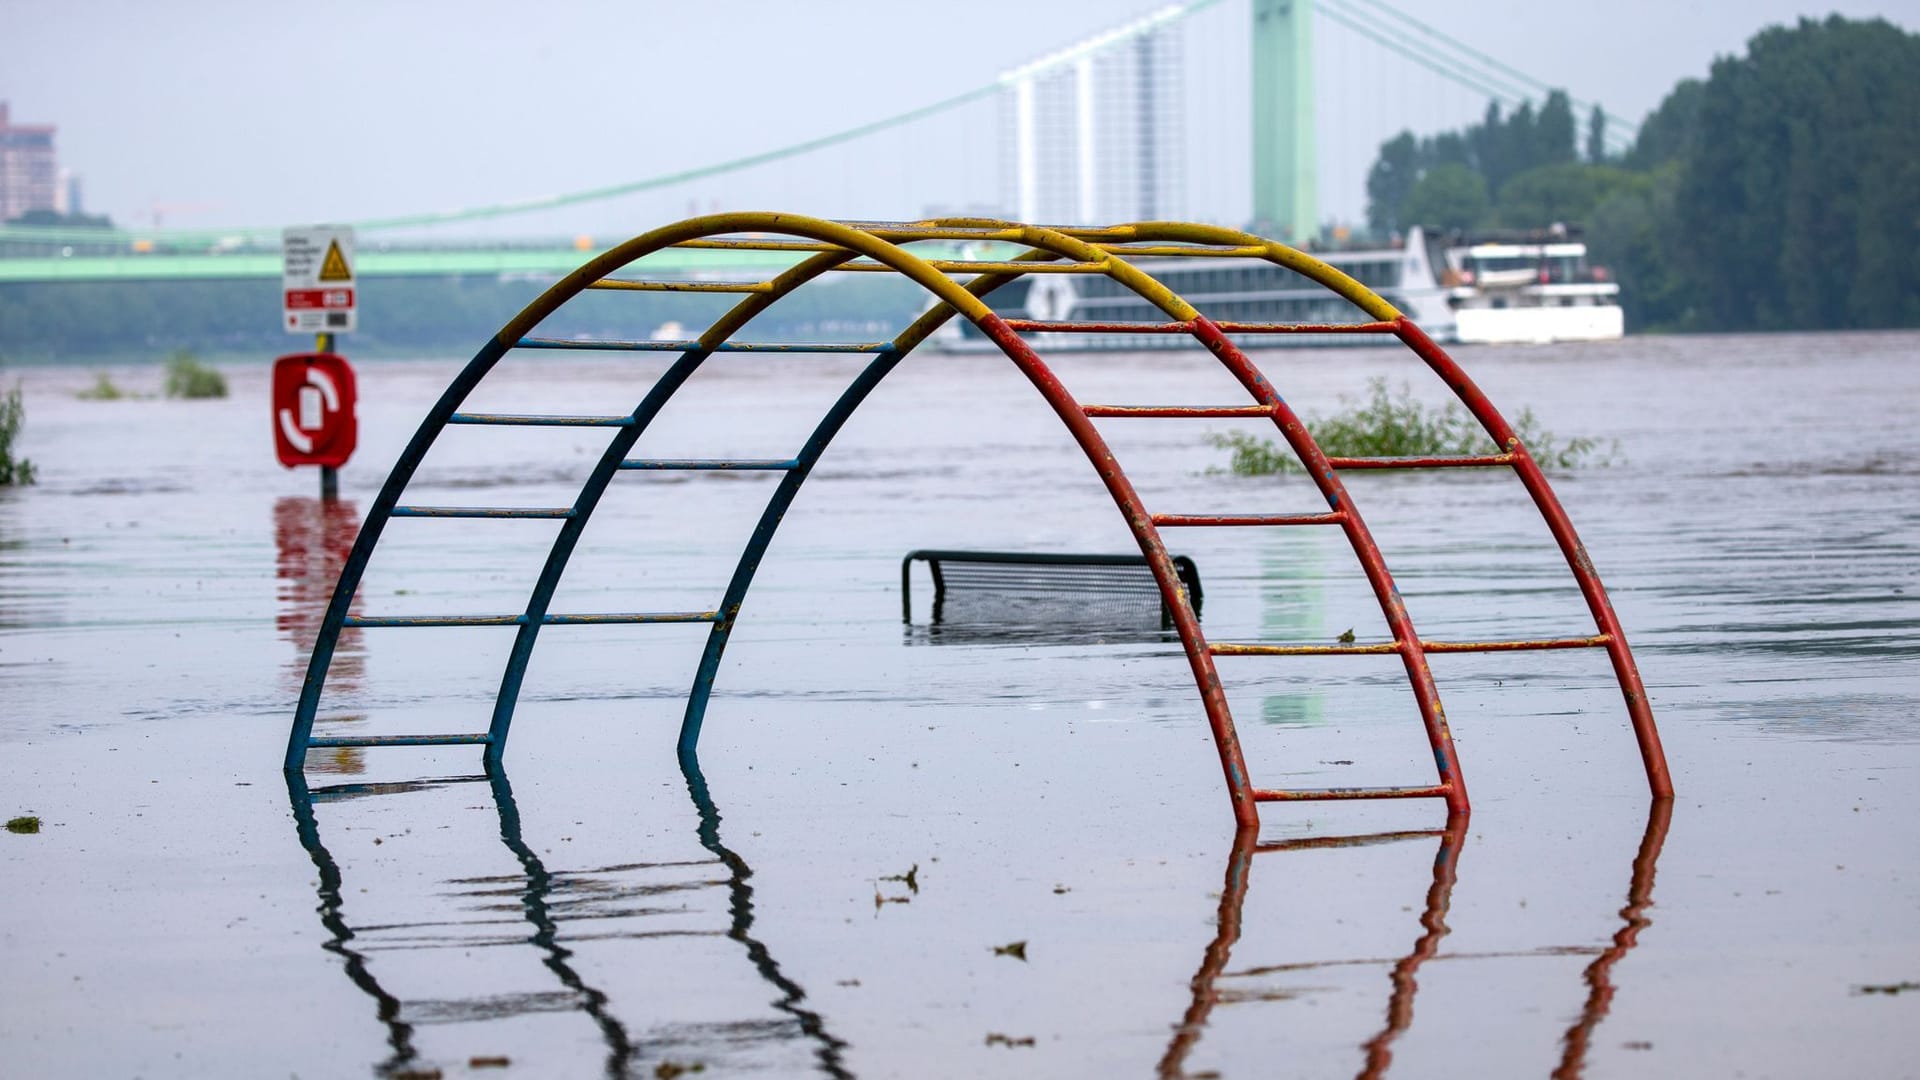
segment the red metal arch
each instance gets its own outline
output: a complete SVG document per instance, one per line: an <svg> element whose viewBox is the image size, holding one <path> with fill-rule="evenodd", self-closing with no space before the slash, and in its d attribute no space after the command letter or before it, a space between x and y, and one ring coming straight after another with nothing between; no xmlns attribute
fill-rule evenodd
<svg viewBox="0 0 1920 1080"><path fill-rule="evenodd" d="M481 349L426 417L375 501L337 586L312 658L287 751L286 768L301 770L307 749L318 746L484 744L489 762L501 757L526 663L542 626L555 624L707 622L712 626L681 729L680 752L692 758L718 663L764 549L812 467L850 413L896 364L956 313L966 318L1006 354L1042 394L1092 462L1152 568L1187 655L1215 740L1237 822L1243 828L1256 824L1259 801L1433 796L1462 813L1468 800L1427 653L1604 646L1612 657L1655 797L1670 796L1671 784L1640 680L1603 588L1544 476L1510 426L1452 359L1386 301L1319 259L1243 232L1190 224L1153 222L1098 229L1059 229L963 218L903 224L849 224L785 214L741 213L695 218L646 233L591 260L540 297ZM1541 641L1435 642L1418 637L1381 553L1339 474L1346 469L1509 466L1519 475L1562 550L1595 619L1597 634ZM1256 787L1248 777L1214 655L1399 654L1436 760L1437 782L1421 786L1290 790ZM784 472L720 602L710 611L555 615L547 606L585 524L617 472L635 468L763 468ZM1392 634L1391 642L1348 645L1207 642L1161 539L1162 528L1313 526L1338 525L1356 553ZM1502 449L1495 455L1427 459L1330 458L1262 372L1228 335L1267 333L1370 333L1395 335L1439 374ZM487 733L449 736L314 736L312 730L337 634L346 626L514 626L517 635ZM729 351L863 352L875 356L792 459L772 462L669 462L625 457L660 409L709 355ZM1268 417L1304 464L1329 506L1324 514L1218 516L1151 512L1133 487L1094 421L1132 417ZM504 615L405 617L353 616L347 608L386 521L393 517L557 517L563 524L524 612ZM589 425L616 429L574 505L548 510L402 506L399 500L425 452L448 424ZM1076 333L1190 334L1226 367L1252 402L1199 406L1115 406L1080 403L1024 336ZM680 355L629 414L609 417L532 417L462 414L459 406L508 350L542 348L667 351ZM939 303L888 343L782 344L735 340L757 315L822 273L860 270L898 273L925 288ZM1195 255L1270 261L1308 277L1355 304L1372 321L1313 325L1214 322L1134 263ZM551 313L589 289L740 293L744 298L697 339L683 342L557 340L530 336ZM1030 273L1102 274L1152 303L1170 322L1094 324L1005 319L981 298L1007 282ZM622 268L667 247L762 251L801 260L767 281L729 283L613 277ZM930 241L1012 244L1024 249L1013 259L921 257L903 245Z"/></svg>

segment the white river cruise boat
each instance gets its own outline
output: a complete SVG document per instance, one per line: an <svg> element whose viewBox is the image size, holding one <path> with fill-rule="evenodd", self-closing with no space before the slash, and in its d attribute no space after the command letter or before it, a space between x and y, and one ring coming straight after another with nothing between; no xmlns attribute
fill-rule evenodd
<svg viewBox="0 0 1920 1080"><path fill-rule="evenodd" d="M1557 226L1550 231L1479 236L1441 235L1416 227L1396 246L1316 252L1312 253L1380 294L1440 343L1542 343L1620 338L1624 328L1617 287L1604 269L1590 267L1577 231ZM1368 321L1358 308L1291 270L1265 262L1172 257L1143 260L1141 266L1216 322L1331 323ZM1117 282L1095 275L1033 275L1005 285L986 297L990 307L1008 318L1097 323L1164 322L1166 316ZM1181 338L1135 334L1076 334L1047 340L1049 349L1130 350L1178 345ZM1381 344L1367 334L1239 335L1243 348ZM952 320L929 344L959 352L995 348L966 320Z"/></svg>

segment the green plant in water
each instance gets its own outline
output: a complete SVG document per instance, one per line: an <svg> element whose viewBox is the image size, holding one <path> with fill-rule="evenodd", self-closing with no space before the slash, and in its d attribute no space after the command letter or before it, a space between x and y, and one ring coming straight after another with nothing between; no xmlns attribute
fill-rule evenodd
<svg viewBox="0 0 1920 1080"><path fill-rule="evenodd" d="M24 423L24 404L20 387L17 383L0 401L0 486L33 483L35 476L35 467L30 461L15 455L14 444Z"/></svg>
<svg viewBox="0 0 1920 1080"><path fill-rule="evenodd" d="M82 400L103 401L120 400L128 396L105 373L98 373L93 386L78 392L76 396Z"/></svg>
<svg viewBox="0 0 1920 1080"><path fill-rule="evenodd" d="M1322 449L1329 457L1461 456L1498 452L1474 418L1456 401L1436 409L1416 401L1405 383L1395 395L1384 378L1369 379L1367 398L1357 407L1332 416L1310 416L1305 423ZM1595 458L1600 445L1591 437L1561 441L1540 426L1529 408L1513 420L1514 433L1542 467L1563 469L1610 462L1610 454ZM1232 451L1228 469L1235 474L1252 476L1305 471L1287 447L1239 431L1211 436L1214 446Z"/></svg>
<svg viewBox="0 0 1920 1080"><path fill-rule="evenodd" d="M228 394L227 382L218 371L200 362L192 351L183 349L173 353L167 364L165 390L166 397L192 399L225 398Z"/></svg>

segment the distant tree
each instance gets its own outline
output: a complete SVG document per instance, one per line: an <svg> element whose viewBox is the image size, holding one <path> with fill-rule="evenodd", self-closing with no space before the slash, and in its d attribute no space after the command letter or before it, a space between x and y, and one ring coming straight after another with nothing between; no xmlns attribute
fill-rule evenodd
<svg viewBox="0 0 1920 1080"><path fill-rule="evenodd" d="M1675 201L1676 218L1690 234L1674 254L1699 295L1698 317L1706 328L1829 328L1903 325L1920 317L1920 169L1920 38L1881 20L1855 21L1834 17L1765 30L1751 40L1746 57L1716 60L1700 101L1696 130L1714 135L1691 139Z"/></svg>
<svg viewBox="0 0 1920 1080"><path fill-rule="evenodd" d="M26 211L5 223L24 226L111 229L114 225L108 215L90 215L75 213L64 214L50 209L36 209Z"/></svg>
<svg viewBox="0 0 1920 1080"><path fill-rule="evenodd" d="M1603 200L1632 181L1631 174L1613 167L1567 162L1533 168L1513 178L1498 194L1497 204L1500 223L1512 228L1535 228L1554 223L1584 223Z"/></svg>
<svg viewBox="0 0 1920 1080"><path fill-rule="evenodd" d="M1705 94L1705 83L1696 79L1687 79L1676 85L1659 106L1640 126L1636 140L1626 157L1626 164L1632 168L1650 170L1666 162L1680 158L1694 145L1698 128L1700 106Z"/></svg>
<svg viewBox="0 0 1920 1080"><path fill-rule="evenodd" d="M1553 90L1549 94L1528 134L1531 151L1527 156L1522 171L1548 165L1571 163L1577 161L1576 126L1568 96L1563 90Z"/></svg>
<svg viewBox="0 0 1920 1080"><path fill-rule="evenodd" d="M1684 329L1697 322L1693 291L1679 269L1673 248L1688 242L1684 231L1675 227L1673 204L1682 166L1672 161L1651 173L1624 172L1626 182L1611 192L1596 206L1587 220L1590 261L1608 270L1621 284L1620 298L1629 331Z"/></svg>
<svg viewBox="0 0 1920 1080"><path fill-rule="evenodd" d="M1410 193L1405 206L1406 223L1441 227L1445 229L1469 229L1484 224L1490 207L1487 183L1478 172L1464 165L1450 162L1428 169Z"/></svg>
<svg viewBox="0 0 1920 1080"><path fill-rule="evenodd" d="M1597 103L1592 109L1589 118L1586 145L1586 161L1590 164L1599 165L1606 164L1608 159L1606 144L1606 113Z"/></svg>
<svg viewBox="0 0 1920 1080"><path fill-rule="evenodd" d="M1377 159L1367 175L1368 224L1376 233L1385 234L1399 230L1403 223L1402 216L1408 196L1419 178L1421 167L1419 145L1410 131L1404 131L1382 145Z"/></svg>

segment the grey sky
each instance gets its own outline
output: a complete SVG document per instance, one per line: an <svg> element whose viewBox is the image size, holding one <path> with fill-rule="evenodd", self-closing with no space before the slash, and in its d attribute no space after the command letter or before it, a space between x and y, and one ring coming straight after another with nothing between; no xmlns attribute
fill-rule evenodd
<svg viewBox="0 0 1920 1080"><path fill-rule="evenodd" d="M736 156L844 128L984 84L1003 70L1159 6L1158 0L986 0L942 5L880 0L512 3L495 0L339 0L315 4L190 0L164 4L107 0L7 0L0 12L0 92L17 122L57 123L61 161L84 178L87 206L129 224L207 225L353 219L490 203L615 183ZM1521 69L1637 120L1682 76L1704 75L1715 55L1737 52L1761 26L1832 10L1920 27L1920 0L1810 4L1812 0L1582 0L1395 0L1399 8ZM908 196L941 203L940 155L993 153L993 111L970 112L963 137L952 124L762 171L737 183L517 224L512 231L645 227L653 216L719 203L842 213L869 200L889 214ZM1434 78L1330 28L1320 36L1321 85L1351 88L1336 105L1321 101L1323 207L1350 220L1364 203L1358 188L1383 128L1457 122L1485 105L1462 91L1440 112ZM1244 68L1246 0L1228 0L1188 41L1189 66L1220 53L1222 71ZM1228 218L1243 184L1210 195ZM1244 141L1238 130L1194 133L1206 143Z"/></svg>

